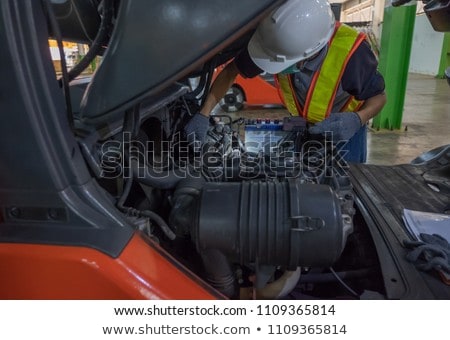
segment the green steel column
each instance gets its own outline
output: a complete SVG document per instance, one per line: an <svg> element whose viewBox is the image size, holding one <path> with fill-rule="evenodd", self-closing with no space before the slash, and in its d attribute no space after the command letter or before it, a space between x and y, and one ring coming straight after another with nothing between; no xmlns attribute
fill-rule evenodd
<svg viewBox="0 0 450 340"><path fill-rule="evenodd" d="M445 33L443 41L443 46L441 54L440 63L437 77L442 78L444 78L444 73L446 68L450 66L450 33Z"/></svg>
<svg viewBox="0 0 450 340"><path fill-rule="evenodd" d="M389 6L385 8L384 15L381 41L380 54L379 69L385 80L386 86L387 103L383 109L373 121L373 128L400 129L401 125L408 73L412 42L416 13L416 4L413 5L396 7Z"/></svg>

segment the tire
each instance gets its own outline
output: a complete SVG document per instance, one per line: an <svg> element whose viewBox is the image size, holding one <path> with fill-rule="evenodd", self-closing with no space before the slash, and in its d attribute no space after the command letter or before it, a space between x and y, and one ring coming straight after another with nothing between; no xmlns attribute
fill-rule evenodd
<svg viewBox="0 0 450 340"><path fill-rule="evenodd" d="M233 85L227 92L224 97L224 99L223 97L219 103L219 104L222 109L227 112L236 112L242 109L244 105L245 97L245 95L241 88L235 85Z"/></svg>

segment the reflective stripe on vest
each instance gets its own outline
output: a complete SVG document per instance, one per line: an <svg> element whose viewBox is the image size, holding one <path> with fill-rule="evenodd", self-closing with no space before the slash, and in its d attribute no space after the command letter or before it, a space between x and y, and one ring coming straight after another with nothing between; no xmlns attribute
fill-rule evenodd
<svg viewBox="0 0 450 340"><path fill-rule="evenodd" d="M282 101L285 105L290 114L294 116L298 116L302 114L302 110L300 105L297 100L293 86L291 82L291 79L288 74L280 74L275 77L276 83L280 97Z"/></svg>
<svg viewBox="0 0 450 340"><path fill-rule="evenodd" d="M361 107L364 103L364 101L360 101L351 96L344 105L339 111L339 112L343 112L347 111L354 112L360 109Z"/></svg>
<svg viewBox="0 0 450 340"><path fill-rule="evenodd" d="M339 85L341 79L346 66L351 56L365 38L365 35L353 29L348 26L337 23L334 36L329 44L328 52L320 68L313 76L305 102L304 108L299 105L290 76L281 74L277 76L281 97L291 115L301 115L306 118L308 122L315 123L323 120L330 114ZM339 111L354 111L360 108L363 103L351 97Z"/></svg>

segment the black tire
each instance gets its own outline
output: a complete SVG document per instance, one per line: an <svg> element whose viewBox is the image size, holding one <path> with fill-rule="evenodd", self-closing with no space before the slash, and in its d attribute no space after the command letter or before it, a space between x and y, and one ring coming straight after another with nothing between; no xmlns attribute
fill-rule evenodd
<svg viewBox="0 0 450 340"><path fill-rule="evenodd" d="M224 99L223 97L219 103L219 104L222 109L223 110L227 112L236 112L242 109L244 105L245 97L245 95L241 88L237 86L233 85L227 92L224 97Z"/></svg>

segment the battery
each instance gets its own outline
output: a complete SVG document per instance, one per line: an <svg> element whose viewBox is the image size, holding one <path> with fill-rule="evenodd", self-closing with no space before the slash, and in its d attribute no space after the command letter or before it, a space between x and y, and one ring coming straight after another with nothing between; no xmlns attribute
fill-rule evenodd
<svg viewBox="0 0 450 340"><path fill-rule="evenodd" d="M259 118L255 119L247 119L245 122L245 143L246 151L250 153L260 153L269 154L278 146L279 142L287 136L289 132L283 130L283 121L276 119L264 119Z"/></svg>

